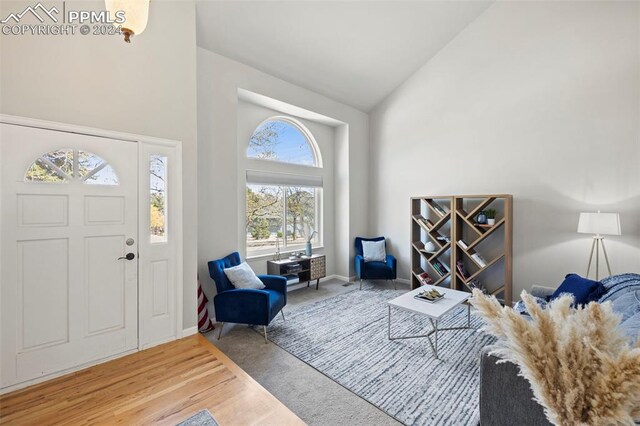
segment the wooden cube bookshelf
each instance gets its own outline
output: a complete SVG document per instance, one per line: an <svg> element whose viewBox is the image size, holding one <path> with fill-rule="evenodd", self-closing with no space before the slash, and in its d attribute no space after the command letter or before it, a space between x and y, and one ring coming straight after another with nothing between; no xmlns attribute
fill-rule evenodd
<svg viewBox="0 0 640 426"><path fill-rule="evenodd" d="M432 284L469 292L472 288L471 281L480 280L488 292L502 300L505 305L512 306L512 194L490 194L488 195L463 195L411 197L411 257L412 273L411 278L412 288L416 288L423 284L424 277L428 276ZM476 219L479 213L490 208L497 211L494 225L477 224ZM475 254L488 257L484 264L473 258ZM424 246L430 241L434 244L435 250L427 252ZM457 267L458 261L463 265L464 277ZM465 244L458 243L461 239Z"/></svg>

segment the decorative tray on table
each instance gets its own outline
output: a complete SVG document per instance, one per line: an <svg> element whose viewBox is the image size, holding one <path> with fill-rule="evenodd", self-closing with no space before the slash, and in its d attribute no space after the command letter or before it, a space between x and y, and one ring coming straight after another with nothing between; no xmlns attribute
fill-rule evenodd
<svg viewBox="0 0 640 426"><path fill-rule="evenodd" d="M431 303L434 303L443 298L444 298L444 294L441 293L434 289L428 289L430 290L425 290L421 292L414 296L416 299Z"/></svg>

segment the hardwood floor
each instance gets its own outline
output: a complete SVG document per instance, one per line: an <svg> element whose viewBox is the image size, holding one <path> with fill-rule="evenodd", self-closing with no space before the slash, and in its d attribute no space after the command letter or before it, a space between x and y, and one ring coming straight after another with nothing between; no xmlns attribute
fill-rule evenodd
<svg viewBox="0 0 640 426"><path fill-rule="evenodd" d="M1 396L0 401L0 423L4 425L96 424L125 424L129 425L152 424L175 425L202 409L208 409L220 425L304 425L298 417L203 337L196 335L156 347Z"/></svg>

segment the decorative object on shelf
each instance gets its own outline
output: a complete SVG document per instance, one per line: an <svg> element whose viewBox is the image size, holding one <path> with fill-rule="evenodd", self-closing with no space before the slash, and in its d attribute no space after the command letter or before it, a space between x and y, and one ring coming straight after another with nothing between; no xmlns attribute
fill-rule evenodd
<svg viewBox="0 0 640 426"><path fill-rule="evenodd" d="M303 255L303 252L292 252L290 256L289 257L290 260L294 260L301 259Z"/></svg>
<svg viewBox="0 0 640 426"><path fill-rule="evenodd" d="M276 251L273 256L273 260L277 261L281 259L279 237L276 237Z"/></svg>
<svg viewBox="0 0 640 426"><path fill-rule="evenodd" d="M596 213L580 213L577 232L580 233L593 234L593 241L589 258L586 276L588 278L590 271L595 248L596 256L595 275L596 281L599 280L599 257L600 247L602 247L609 275L612 275L608 257L605 247L603 235L621 235L621 227L619 213L602 213L599 211Z"/></svg>
<svg viewBox="0 0 640 426"><path fill-rule="evenodd" d="M487 220L488 218L485 212L486 211L480 211L476 217L475 220L477 224L487 224Z"/></svg>
<svg viewBox="0 0 640 426"><path fill-rule="evenodd" d="M423 250L428 253L433 253L437 251L437 249L435 245L432 241L429 241L424 244L424 248Z"/></svg>
<svg viewBox="0 0 640 426"><path fill-rule="evenodd" d="M311 257L312 255L312 240L317 233L317 231L313 230L307 239L305 248L306 250L306 256Z"/></svg>
<svg viewBox="0 0 640 426"><path fill-rule="evenodd" d="M488 225L493 226L495 225L496 211L495 209L487 209L485 213L487 218L486 223Z"/></svg>

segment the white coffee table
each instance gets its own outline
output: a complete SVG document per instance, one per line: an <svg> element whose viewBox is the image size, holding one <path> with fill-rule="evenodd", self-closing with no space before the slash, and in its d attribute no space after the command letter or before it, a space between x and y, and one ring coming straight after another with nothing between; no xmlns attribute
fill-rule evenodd
<svg viewBox="0 0 640 426"><path fill-rule="evenodd" d="M438 332L448 330L470 329L470 311L471 305L467 303L467 326L440 328L438 326L438 321L456 307L464 303L471 297L470 293L439 287L425 285L393 299L388 302L388 336L389 340L393 340L419 338L427 337L436 358L438 358ZM403 336L391 336L391 315L392 307L398 309L415 313L428 317L433 328L426 334ZM435 289L439 292L444 294L444 298L432 303L416 299L414 296L423 291L430 289ZM435 335L435 344L431 339L431 335Z"/></svg>

